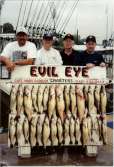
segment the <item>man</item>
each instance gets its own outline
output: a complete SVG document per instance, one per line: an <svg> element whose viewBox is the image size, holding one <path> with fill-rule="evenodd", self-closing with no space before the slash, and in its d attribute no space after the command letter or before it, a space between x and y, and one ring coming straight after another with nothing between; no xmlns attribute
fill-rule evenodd
<svg viewBox="0 0 114 167"><path fill-rule="evenodd" d="M15 66L18 65L32 65L33 63L34 58L36 58L36 47L33 43L28 41L28 34L27 30L23 27L21 27L17 29L16 35L16 39L17 41L12 42L8 43L1 54L1 58L4 63L6 64L6 68L10 71L14 70ZM3 61L4 59L5 61L5 62Z"/></svg>
<svg viewBox="0 0 114 167"><path fill-rule="evenodd" d="M74 39L74 38L71 34L67 34L64 38L63 41L63 45L64 49L60 52L63 62L63 65L79 65L79 61L78 52L73 49Z"/></svg>
<svg viewBox="0 0 114 167"><path fill-rule="evenodd" d="M62 60L60 55L58 51L52 47L53 43L53 38L52 34L44 34L42 44L42 48L39 50L38 51L36 60L35 64L38 65L62 65Z"/></svg>
<svg viewBox="0 0 114 167"><path fill-rule="evenodd" d="M99 66L104 67L105 65L105 64L104 60L101 54L95 51L96 44L96 40L95 36L90 35L90 37L89 35L86 39L86 50L80 53L80 65L84 66L88 66L86 67L91 68L95 66Z"/></svg>

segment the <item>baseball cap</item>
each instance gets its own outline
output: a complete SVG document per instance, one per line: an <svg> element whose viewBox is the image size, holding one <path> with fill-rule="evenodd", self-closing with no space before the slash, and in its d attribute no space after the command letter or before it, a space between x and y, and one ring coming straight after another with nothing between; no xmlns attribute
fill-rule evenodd
<svg viewBox="0 0 114 167"><path fill-rule="evenodd" d="M43 35L43 39L52 40L53 40L53 35L50 33L45 34Z"/></svg>
<svg viewBox="0 0 114 167"><path fill-rule="evenodd" d="M96 43L96 37L95 36L89 35L86 39L86 43L87 43L91 41Z"/></svg>
<svg viewBox="0 0 114 167"><path fill-rule="evenodd" d="M64 40L69 39L74 40L74 39L73 35L69 34L66 34L64 38L63 37Z"/></svg>
<svg viewBox="0 0 114 167"><path fill-rule="evenodd" d="M26 27L19 27L18 29L17 27L16 35L21 32L26 34L27 35L28 35L28 31L24 28Z"/></svg>

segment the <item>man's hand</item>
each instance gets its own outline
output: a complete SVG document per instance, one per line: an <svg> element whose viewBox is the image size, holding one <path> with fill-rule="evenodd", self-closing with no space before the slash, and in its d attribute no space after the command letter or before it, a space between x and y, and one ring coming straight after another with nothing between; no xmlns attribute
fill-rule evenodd
<svg viewBox="0 0 114 167"><path fill-rule="evenodd" d="M106 65L103 61L100 65L100 67L105 67Z"/></svg>
<svg viewBox="0 0 114 167"><path fill-rule="evenodd" d="M95 67L95 64L90 63L86 64L87 69L88 68L92 68Z"/></svg>
<svg viewBox="0 0 114 167"><path fill-rule="evenodd" d="M9 61L6 63L6 67L8 71L13 71L15 67L15 64L13 62Z"/></svg>

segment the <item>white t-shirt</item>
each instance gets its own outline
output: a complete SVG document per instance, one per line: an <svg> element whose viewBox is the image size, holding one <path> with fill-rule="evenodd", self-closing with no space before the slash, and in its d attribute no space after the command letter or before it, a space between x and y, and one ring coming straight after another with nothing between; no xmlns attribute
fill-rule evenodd
<svg viewBox="0 0 114 167"><path fill-rule="evenodd" d="M35 44L34 44L31 42L27 41L25 45L20 47L17 41L13 41L15 42L11 42L7 44L3 50L3 53L2 51L1 56L4 56L9 58L13 61L19 60L32 58L36 58L36 48Z"/></svg>
<svg viewBox="0 0 114 167"><path fill-rule="evenodd" d="M38 50L35 64L38 65L62 65L63 64L61 56L59 52L55 49L51 47L49 50L47 50L42 47L40 50Z"/></svg>

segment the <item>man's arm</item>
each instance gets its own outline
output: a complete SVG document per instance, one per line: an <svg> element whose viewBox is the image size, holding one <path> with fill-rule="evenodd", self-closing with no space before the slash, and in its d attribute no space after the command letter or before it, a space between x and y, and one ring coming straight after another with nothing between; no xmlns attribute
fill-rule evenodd
<svg viewBox="0 0 114 167"><path fill-rule="evenodd" d="M8 71L13 71L15 67L15 65L12 61L11 62L9 58L2 56L0 56L0 62L4 63L5 64Z"/></svg>
<svg viewBox="0 0 114 167"><path fill-rule="evenodd" d="M34 61L34 59L30 58L29 59L16 61L15 64L16 65L32 65Z"/></svg>

